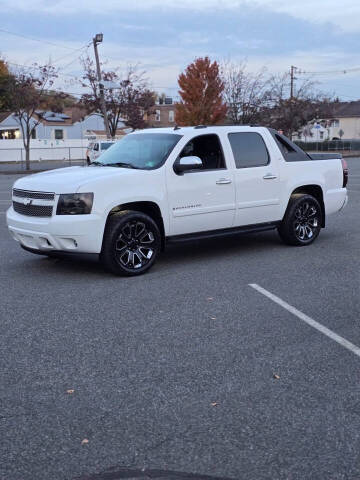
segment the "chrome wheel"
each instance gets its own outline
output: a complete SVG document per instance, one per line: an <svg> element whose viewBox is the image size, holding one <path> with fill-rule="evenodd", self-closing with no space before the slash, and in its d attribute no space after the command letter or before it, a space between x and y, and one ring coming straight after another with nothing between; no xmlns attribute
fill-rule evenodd
<svg viewBox="0 0 360 480"><path fill-rule="evenodd" d="M295 211L295 215L294 228L296 237L302 242L311 240L314 236L319 228L320 223L318 210L314 205L309 202L304 202L297 207Z"/></svg>
<svg viewBox="0 0 360 480"><path fill-rule="evenodd" d="M155 242L154 233L148 228L144 222L134 220L128 222L122 227L119 235L115 243L115 258L120 265L128 269L139 269L145 266L151 259L154 254Z"/></svg>

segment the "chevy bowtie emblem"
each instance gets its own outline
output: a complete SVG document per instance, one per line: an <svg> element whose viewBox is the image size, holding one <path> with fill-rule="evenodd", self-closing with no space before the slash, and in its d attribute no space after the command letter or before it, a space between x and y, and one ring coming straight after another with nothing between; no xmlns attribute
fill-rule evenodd
<svg viewBox="0 0 360 480"><path fill-rule="evenodd" d="M23 203L26 207L27 206L32 204L32 199L26 198L24 200L23 198Z"/></svg>

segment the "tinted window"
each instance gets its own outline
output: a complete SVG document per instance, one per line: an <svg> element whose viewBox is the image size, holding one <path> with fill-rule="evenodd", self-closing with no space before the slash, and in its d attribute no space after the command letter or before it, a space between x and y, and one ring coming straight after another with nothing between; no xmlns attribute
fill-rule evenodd
<svg viewBox="0 0 360 480"><path fill-rule="evenodd" d="M307 153L286 137L273 129L268 129L275 140L286 162L287 161L306 161L311 159Z"/></svg>
<svg viewBox="0 0 360 480"><path fill-rule="evenodd" d="M106 143L101 143L101 149L102 151L106 150L111 146L113 145L113 142L110 142Z"/></svg>
<svg viewBox="0 0 360 480"><path fill-rule="evenodd" d="M225 163L220 141L217 135L212 134L198 136L189 141L183 149L179 157L180 158L188 156L197 156L203 161L203 165L200 171L205 169L221 169L225 168Z"/></svg>
<svg viewBox="0 0 360 480"><path fill-rule="evenodd" d="M240 168L257 167L267 165L269 162L269 155L266 146L260 134L252 132L243 132L239 133L230 133L228 136L230 142L234 157L236 168Z"/></svg>

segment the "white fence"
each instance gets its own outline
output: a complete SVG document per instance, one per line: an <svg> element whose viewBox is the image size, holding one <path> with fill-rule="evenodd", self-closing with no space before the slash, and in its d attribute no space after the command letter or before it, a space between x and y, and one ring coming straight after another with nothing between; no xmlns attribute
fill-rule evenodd
<svg viewBox="0 0 360 480"><path fill-rule="evenodd" d="M66 160L70 162L73 160L81 160L85 159L88 140L32 140L30 144L30 161L53 160ZM25 161L25 151L22 140L0 140L0 162L21 162Z"/></svg>

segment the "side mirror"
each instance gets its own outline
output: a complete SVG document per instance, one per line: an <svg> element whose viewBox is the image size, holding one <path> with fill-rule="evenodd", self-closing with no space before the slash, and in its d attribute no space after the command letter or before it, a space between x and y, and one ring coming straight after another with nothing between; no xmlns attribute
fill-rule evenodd
<svg viewBox="0 0 360 480"><path fill-rule="evenodd" d="M188 157L183 157L179 159L178 160L174 165L174 169L177 174L182 173L186 171L198 169L202 168L203 164L202 160L199 157L195 156L186 156Z"/></svg>

